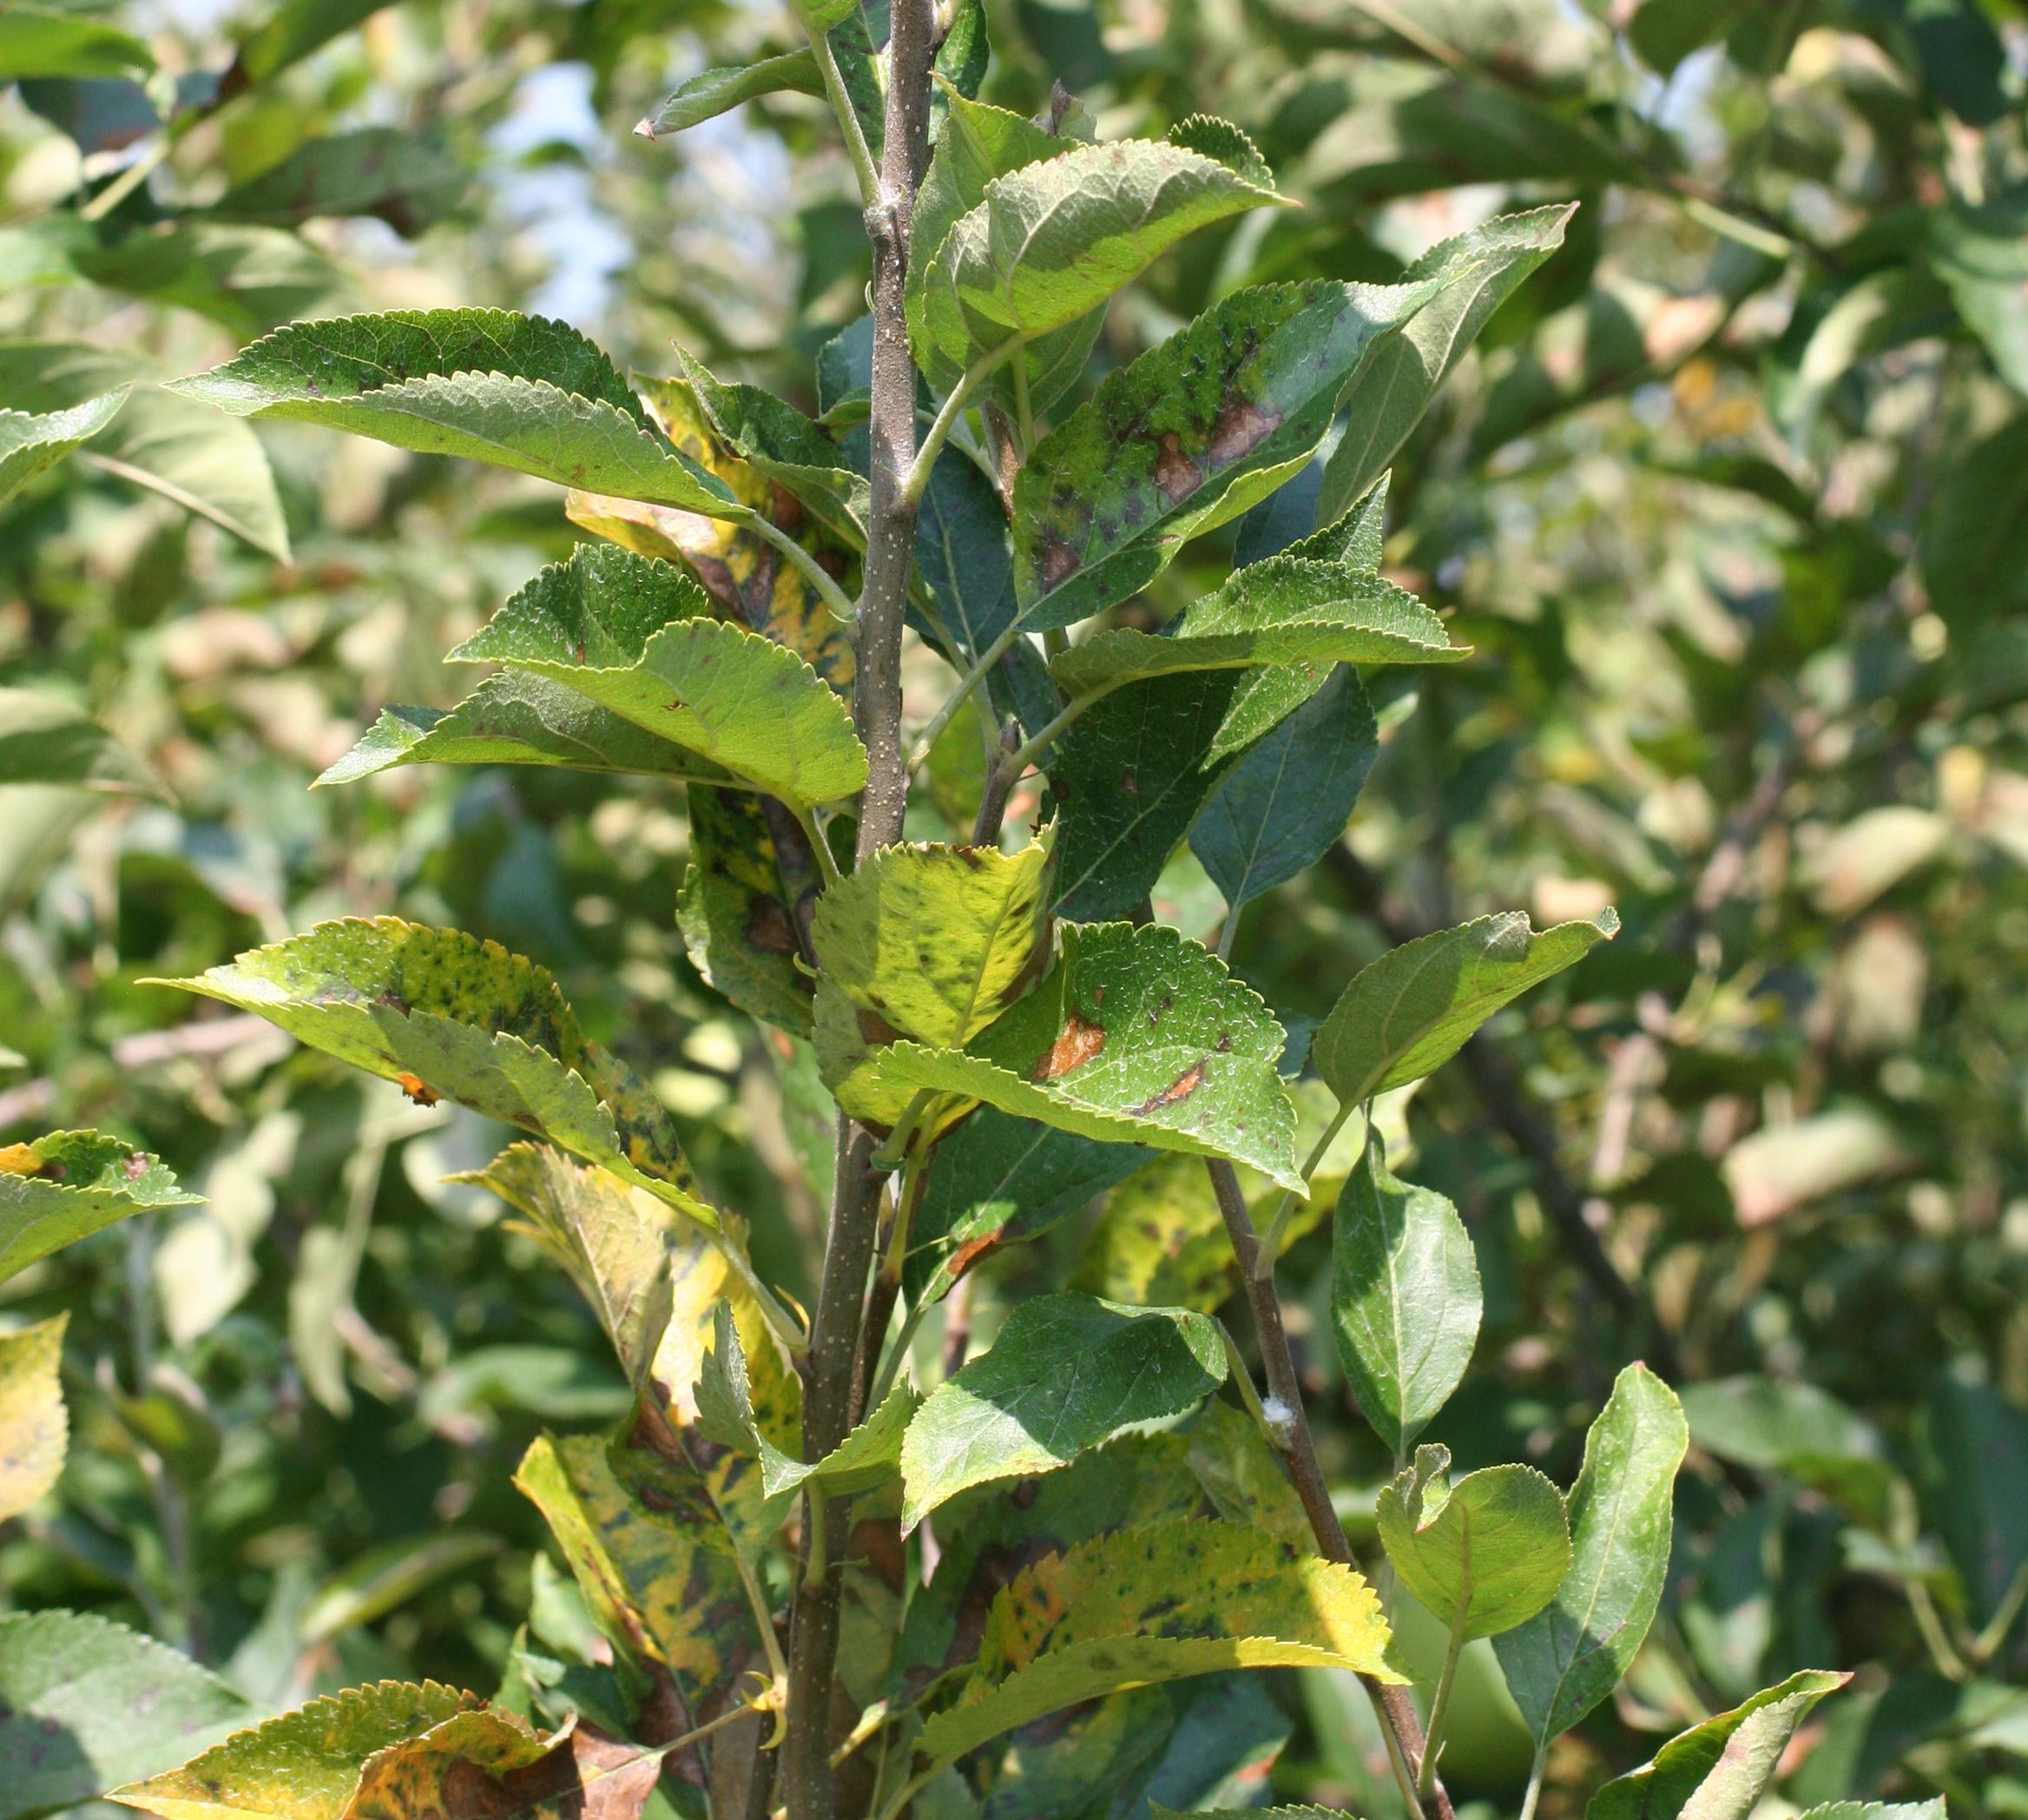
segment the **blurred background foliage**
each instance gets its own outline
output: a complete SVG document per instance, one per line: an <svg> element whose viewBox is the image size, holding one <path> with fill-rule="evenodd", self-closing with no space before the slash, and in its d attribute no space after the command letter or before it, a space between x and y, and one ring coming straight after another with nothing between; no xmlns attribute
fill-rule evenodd
<svg viewBox="0 0 2028 1820"><path fill-rule="evenodd" d="M1555 920L1617 903L1626 930L1393 1110L1395 1143L1465 1210L1486 1269L1488 1316L1472 1378L1432 1431L1464 1467L1526 1456L1567 1484L1585 1423L1621 1363L1643 1355L1683 1390L1695 1439L1664 1612L1616 1701L1556 1748L1544 1812L1561 1815L1671 1732L1806 1665L1858 1671L1791 1755L1784 1801L1946 1793L1962 1816L2028 1814L2028 19L1989 0L995 0L993 101L1034 111L1060 81L1107 133L1153 132L1206 109L1243 122L1304 207L1214 230L1114 307L1095 374L1244 282L1317 275L1387 280L1435 241L1517 201L1581 200L1569 244L1492 323L1395 466L1386 559L1479 653L1457 669L1390 673L1382 753L1344 844L1248 919L1234 963L1295 1025L1386 943L1500 907ZM13 1280L0 1322L72 1310L63 1362L76 1434L59 1496L0 1533L0 1609L96 1608L190 1648L267 1706L385 1674L492 1688L517 1624L564 1598L510 1471L537 1428L608 1420L626 1395L571 1288L482 1194L440 1180L493 1154L504 1134L146 986L335 913L385 912L466 928L549 960L590 1025L652 1075L714 1199L749 1217L765 1272L807 1300L820 1204L805 1179L813 1081L722 1012L674 930L688 836L680 793L555 771L399 770L345 791L307 788L388 700L453 702L470 689L438 656L578 535L540 485L279 424L251 427L150 388L292 317L372 307L491 303L566 316L646 376L669 370L669 340L815 409L814 352L864 310L865 235L821 102L779 95L660 142L629 130L686 76L789 46L787 15L727 0L132 3L61 14L107 32L103 75L49 77L17 4L0 5L0 406L43 411L135 378L124 419L0 512L0 685L62 696L119 735L81 788L4 785L8 698L0 696L0 1141L94 1124L159 1151L207 1204L126 1225ZM1010 1285L1071 1280L1121 1298L1219 1307L1232 1283L1202 1173L1155 1165L1087 1216L978 1273L966 1313L989 1334ZM1393 1811L1363 1705L1324 1674L1275 1681L1252 1792ZM1353 1414L1320 1324L1329 1244L1313 1232L1284 1268L1328 1467L1361 1523L1390 1462ZM1511 1808L1529 1748L1478 1644L1444 1770L1459 1795ZM1208 934L1222 907L1187 853L1156 894L1163 918ZM1129 613L1163 618L1198 587L1186 558ZM926 663L910 702L925 718L946 682ZM911 813L945 833L933 786Z"/></svg>

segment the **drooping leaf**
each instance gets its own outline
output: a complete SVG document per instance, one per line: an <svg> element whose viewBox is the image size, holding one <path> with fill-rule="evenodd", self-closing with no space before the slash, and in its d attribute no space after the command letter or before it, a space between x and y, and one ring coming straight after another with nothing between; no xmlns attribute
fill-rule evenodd
<svg viewBox="0 0 2028 1820"><path fill-rule="evenodd" d="M171 392L155 381L155 371L126 349L80 342L0 340L0 396L22 407L50 412L131 385L127 406L83 458L93 470L149 490L214 523L280 562L291 557L286 524L272 470L254 431L247 425Z"/></svg>
<svg viewBox="0 0 2028 1820"><path fill-rule="evenodd" d="M0 1761L8 1773L0 1782L0 1820L27 1820L94 1801L109 1787L169 1769L254 1718L244 1698L178 1651L98 1616L49 1610L0 1616Z"/></svg>
<svg viewBox="0 0 2028 1820"><path fill-rule="evenodd" d="M949 1096L942 1125L976 1101L1087 1137L1248 1162L1285 1185L1296 1185L1293 1107L1275 1067L1286 1038L1262 1001L1203 949L1164 925L1066 927L1059 959L1039 986L961 1050L932 1048L905 1040L868 1046L861 1060L838 1076L833 1089L845 1110L884 1124L892 1124L919 1090Z"/></svg>
<svg viewBox="0 0 2028 1820"><path fill-rule="evenodd" d="M783 1451L769 1435L755 1411L746 1355L729 1303L721 1302L714 1313L714 1349L706 1355L696 1393L700 1428L708 1440L754 1456L760 1463L764 1490L770 1500L783 1500L809 1482L826 1496L842 1496L869 1490L899 1475L904 1435L921 1401L910 1384L899 1381L874 1410L835 1447L816 1462L805 1462Z"/></svg>
<svg viewBox="0 0 2028 1820"><path fill-rule="evenodd" d="M663 102L656 112L640 122L634 130L640 135L652 140L701 123L750 100L774 93L790 92L821 96L825 90L814 53L806 49L738 66L710 68L685 81Z"/></svg>
<svg viewBox="0 0 2028 1820"><path fill-rule="evenodd" d="M1617 933L1618 918L1610 908L1591 920L1572 920L1535 933L1524 912L1501 913L1408 942L1379 959L1354 977L1313 1039L1311 1053L1319 1073L1346 1105L1358 1105L1374 1094L1421 1078L1450 1058L1483 1023L1520 994L1578 960L1595 942Z"/></svg>
<svg viewBox="0 0 2028 1820"><path fill-rule="evenodd" d="M1386 1169L1384 1143L1373 1136L1361 1162L1352 1170L1340 1193L1333 1225L1331 1311L1339 1354L1364 1416L1398 1458L1460 1383L1476 1342L1484 1303L1472 1243L1452 1204L1439 1193L1398 1181Z"/></svg>
<svg viewBox="0 0 2028 1820"><path fill-rule="evenodd" d="M904 1283L912 1300L938 1300L979 1262L1004 1245L1036 1237L1143 1166L1155 1153L1135 1145L1103 1143L982 1105L939 1142L932 1155L912 1222Z"/></svg>
<svg viewBox="0 0 2028 1820"><path fill-rule="evenodd" d="M1524 1465L1501 1465L1478 1469L1445 1487L1451 1455L1444 1447L1419 1447L1415 1461L1378 1494L1378 1528L1389 1560L1408 1589L1438 1619L1468 1640L1511 1630L1535 1616L1554 1597L1570 1565L1571 1551L1563 1497L1543 1474Z"/></svg>
<svg viewBox="0 0 2028 1820"><path fill-rule="evenodd" d="M438 144L392 128L369 127L302 142L277 163L235 185L207 211L214 218L286 228L317 217L378 217L405 236L412 237L451 211L470 181L464 168Z"/></svg>
<svg viewBox="0 0 2028 1820"><path fill-rule="evenodd" d="M172 1172L154 1157L94 1131L54 1133L30 1142L0 1147L0 1282L4 1282L39 1259L135 1214L148 1209L197 1204L201 1197L180 1190Z"/></svg>
<svg viewBox="0 0 2028 1820"><path fill-rule="evenodd" d="M30 3L30 0L10 0L0 12L0 82L42 78L145 79L155 72L155 60L147 43L91 14L52 4Z"/></svg>
<svg viewBox="0 0 2028 1820"><path fill-rule="evenodd" d="M1023 166L987 183L982 201L957 220L936 247L921 248L925 264L918 357L927 368L938 358L962 368L1015 337L1040 337L1094 310L1178 241L1215 221L1284 200L1215 159L1162 142L1129 140L1070 148L1057 158Z"/></svg>
<svg viewBox="0 0 2028 1820"><path fill-rule="evenodd" d="M491 1190L523 1217L518 1226L561 1263L597 1316L630 1382L640 1384L659 1346L671 1315L669 1269L670 1216L665 1205L602 1168L578 1165L546 1146L517 1142L498 1154L483 1170L462 1174L451 1179Z"/></svg>
<svg viewBox="0 0 2028 1820"><path fill-rule="evenodd" d="M708 1226L719 1217L701 1197L666 1114L646 1085L584 1034L550 973L490 941L384 918L332 921L188 979L157 981L260 1013L299 1040L427 1099L447 1098L597 1164Z"/></svg>
<svg viewBox="0 0 2028 1820"><path fill-rule="evenodd" d="M0 688L0 784L59 783L111 793L158 796L164 795L161 782L139 758L83 712L59 697L40 691Z"/></svg>
<svg viewBox="0 0 2028 1820"><path fill-rule="evenodd" d="M321 1698L236 1734L176 1769L114 1789L108 1798L169 1820L341 1820L365 1761L377 1752L418 1735L480 1704L475 1696L429 1682L417 1685L385 1681Z"/></svg>
<svg viewBox="0 0 2028 1820"><path fill-rule="evenodd" d="M690 959L710 985L746 1012L803 1036L810 1032L814 979L800 964L821 879L807 837L786 811L748 792L692 788L687 795L691 848L678 907L678 919Z"/></svg>
<svg viewBox="0 0 2028 1820"><path fill-rule="evenodd" d="M866 758L844 703L796 654L760 634L715 618L701 587L671 565L605 546L580 546L568 560L543 570L498 610L488 625L451 653L452 661L496 661L557 683L792 804L804 808L856 794L866 779Z"/></svg>
<svg viewBox="0 0 2028 1820"><path fill-rule="evenodd" d="M1639 1649L1658 1605L1671 1548L1674 1478L1687 1447L1688 1430L1675 1394L1638 1362L1623 1369L1587 1438L1583 1468L1565 1501L1572 1547L1572 1565L1551 1604L1524 1625L1496 1638L1494 1645L1511 1691L1539 1748L1567 1730L1610 1694Z"/></svg>
<svg viewBox="0 0 2028 1820"><path fill-rule="evenodd" d="M675 1677L693 1711L738 1675L759 1650L733 1541L704 1483L688 1465L635 1447L588 1436L541 1437L531 1446L515 1474L515 1484L543 1513L602 1631L636 1659L658 1665Z"/></svg>
<svg viewBox="0 0 2028 1820"><path fill-rule="evenodd" d="M662 739L557 682L530 674L509 669L487 678L473 694L448 712L417 706L388 706L353 748L317 777L313 788L350 782L400 766L417 763L543 765L616 774L659 775L699 782L723 781L728 774L688 748Z"/></svg>
<svg viewBox="0 0 2028 1820"><path fill-rule="evenodd" d="M421 452L459 456L510 468L558 485L673 505L737 521L747 509L654 431L639 401L602 353L564 324L499 311L441 310L355 316L291 324L252 344L231 362L174 383L171 389L244 418L293 419L346 431Z"/></svg>
<svg viewBox="0 0 2028 1820"><path fill-rule="evenodd" d="M1037 629L1070 624L1133 595L1157 577L1188 539L1241 515L1301 470L1326 436L1341 399L1390 330L1413 318L1435 290L1430 283L1387 287L1322 282L1249 287L1234 293L1182 332L1103 380L1094 397L1038 443L1015 485L1015 584L1024 623Z"/></svg>
<svg viewBox="0 0 2028 1820"><path fill-rule="evenodd" d="M0 409L0 504L29 483L104 430L128 401L130 389L122 387L82 401L69 408L37 414L13 408Z"/></svg>
<svg viewBox="0 0 2028 1820"><path fill-rule="evenodd" d="M1377 353L1346 398L1350 426L1327 465L1320 502L1320 517L1333 520L1387 469L1433 395L1495 312L1561 243L1575 205L1561 204L1495 219L1432 248L1403 273L1403 287L1429 284L1435 294Z"/></svg>
<svg viewBox="0 0 2028 1820"><path fill-rule="evenodd" d="M662 1753L606 1737L583 1723L569 1724L550 1737L537 1735L519 1718L489 1706L453 1715L418 1736L388 1746L368 1759L339 1820L417 1820L419 1816L440 1815L450 1820L483 1814L489 1820L637 1820L662 1776Z"/></svg>
<svg viewBox="0 0 2028 1820"><path fill-rule="evenodd" d="M930 338L925 300L933 254L959 220L984 203L989 185L996 179L1063 155L1077 141L1052 134L1017 113L961 98L950 102L912 214L912 242L925 256L912 259L904 305L912 342L932 383L948 393L963 372L963 364L936 346ZM1036 340L1021 351L1031 411L1046 411L1080 375L1103 321L1094 312ZM1002 372L991 380L992 395L1009 408L1016 397L1011 372Z"/></svg>
<svg viewBox="0 0 2028 1820"><path fill-rule="evenodd" d="M936 1048L961 1048L1002 1012L1031 977L1046 935L1052 839L1048 831L1013 857L995 848L918 844L882 848L818 900L813 933L819 966L816 1039L819 1060L828 1085L846 1078L865 1056L867 1044L900 1037Z"/></svg>
<svg viewBox="0 0 2028 1820"><path fill-rule="evenodd" d="M61 1350L68 1315L0 1335L0 1523L22 1513L41 1500L54 1487L62 1471L68 1444L69 1423L60 1381Z"/></svg>
<svg viewBox="0 0 2028 1820"><path fill-rule="evenodd" d="M1052 677L1071 699L1102 694L1139 679L1188 670L1320 665L1448 663L1468 657L1472 648L1452 644L1439 617L1394 584L1349 567L1281 556L1236 570L1225 585L1188 608L1166 635L1125 629L1101 632L1062 654L1050 667Z"/></svg>
<svg viewBox="0 0 2028 1820"><path fill-rule="evenodd" d="M847 465L840 450L794 408L756 386L722 383L679 347L675 351L682 376L713 434L756 471L797 498L833 537L851 548L863 548L870 509L868 481Z"/></svg>
<svg viewBox="0 0 2028 1820"><path fill-rule="evenodd" d="M1049 1471L1138 1424L1182 1414L1219 1388L1228 1373L1217 1325L1207 1316L1182 1309L1136 1309L1078 1294L1057 1294L1025 1300L1013 1310L991 1348L936 1389L911 1421L901 1451L905 1529L960 1491L990 1480Z"/></svg>
<svg viewBox="0 0 2028 1820"><path fill-rule="evenodd" d="M1348 1668L1389 1681L1399 1678L1386 1658L1390 1636L1371 1587L1350 1568L1295 1555L1271 1539L1236 1525L1187 1523L1135 1527L1045 1559L1024 1572L992 1604L972 1675L954 1703L929 1718L918 1749L927 1763L951 1762L994 1736L1122 1685L1162 1682L1222 1669L1281 1665Z"/></svg>
<svg viewBox="0 0 2028 1820"><path fill-rule="evenodd" d="M1781 1758L1799 1725L1820 1700L1848 1683L1849 1673L1804 1670L1680 1735L1662 1748L1649 1764L1599 1788L1586 1806L1586 1820L1747 1820L1774 1777Z"/></svg>
<svg viewBox="0 0 2028 1820"><path fill-rule="evenodd" d="M1373 709L1357 674L1340 668L1318 693L1247 751L1214 789L1189 832L1189 846L1233 910L1304 872L1340 841L1379 747Z"/></svg>

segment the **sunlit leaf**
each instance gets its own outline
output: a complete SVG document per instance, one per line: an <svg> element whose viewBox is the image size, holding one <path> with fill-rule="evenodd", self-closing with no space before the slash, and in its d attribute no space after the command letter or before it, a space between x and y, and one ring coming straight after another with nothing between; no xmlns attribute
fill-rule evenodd
<svg viewBox="0 0 2028 1820"><path fill-rule="evenodd" d="M1551 1605L1525 1624L1495 1639L1495 1648L1510 1688L1539 1748L1576 1724L1610 1693L1640 1647L1658 1606L1673 1540L1673 1483L1688 1444L1688 1430L1674 1392L1638 1362L1622 1370L1605 1407L1588 1433L1583 1468L1565 1502L1572 1548L1571 1566Z"/></svg>
<svg viewBox="0 0 2028 1820"><path fill-rule="evenodd" d="M196 1204L201 1197L181 1191L170 1170L152 1156L93 1131L54 1133L30 1142L0 1146L0 1283L51 1253L144 1210Z"/></svg>
<svg viewBox="0 0 2028 1820"><path fill-rule="evenodd" d="M1182 1414L1217 1389L1228 1374L1223 1346L1215 1322L1185 1309L1136 1309L1074 1293L1031 1297L1016 1307L989 1349L937 1388L910 1422L900 1455L905 1490L903 1520L906 1529L959 1492L989 1480L1049 1471L1138 1424Z"/></svg>
<svg viewBox="0 0 2028 1820"><path fill-rule="evenodd" d="M1279 1665L1349 1668L1388 1680L1398 1678L1386 1658L1389 1632L1371 1587L1351 1568L1300 1556L1242 1526L1192 1523L1142 1527L1089 1543L1027 1568L992 1604L972 1675L953 1704L929 1718L919 1750L928 1763L951 1762L996 1735L1122 1685L1171 1680L1221 1669Z"/></svg>
<svg viewBox="0 0 2028 1820"><path fill-rule="evenodd" d="M690 959L710 985L744 1012L803 1036L810 1032L814 979L804 966L808 926L821 880L805 833L782 808L749 792L693 788L687 795L691 848L678 906L678 919Z"/></svg>
<svg viewBox="0 0 2028 1820"><path fill-rule="evenodd" d="M566 562L544 569L499 610L486 627L451 653L452 661L496 661L563 686L801 808L854 795L866 781L866 758L843 702L798 655L763 636L714 617L702 588L676 569L617 549L581 545Z"/></svg>
<svg viewBox="0 0 2028 1820"><path fill-rule="evenodd" d="M105 429L125 405L130 392L124 386L86 400L69 408L37 414L13 408L0 409L0 504Z"/></svg>
<svg viewBox="0 0 2028 1820"><path fill-rule="evenodd" d="M1287 1186L1300 1184L1294 1160L1294 1111L1276 1068L1285 1036L1262 1001L1203 949L1165 926L1111 924L1064 929L1060 959L1037 987L961 1050L869 1039L863 1059L838 1075L834 1090L847 1111L892 1124L918 1091L947 1096L943 1124L977 1100L1086 1137L1247 1162Z"/></svg>
<svg viewBox="0 0 2028 1820"><path fill-rule="evenodd" d="M226 83L228 89L269 79L381 9L386 0L282 0L261 23L240 38L238 54Z"/></svg>
<svg viewBox="0 0 2028 1820"><path fill-rule="evenodd" d="M41 1500L55 1486L63 1468L69 1436L69 1422L60 1381L61 1351L68 1315L0 1335L0 1522L19 1515Z"/></svg>
<svg viewBox="0 0 2028 1820"><path fill-rule="evenodd" d="M701 1198L666 1114L646 1085L585 1035L548 972L489 941L383 918L333 921L188 979L158 981L257 1012L310 1046L403 1087L413 1098L449 1098L604 1167L709 1226L717 1214Z"/></svg>
<svg viewBox="0 0 2028 1820"><path fill-rule="evenodd" d="M1799 1726L1820 1700L1847 1684L1849 1673L1802 1670L1734 1709L1708 1719L1666 1744L1649 1764L1599 1788L1586 1805L1586 1820L1746 1820L1775 1777L1780 1760Z"/></svg>
<svg viewBox="0 0 2028 1820"><path fill-rule="evenodd" d="M734 66L707 69L681 84L662 104L655 113L642 120L634 129L639 135L653 139L701 123L752 99L775 93L792 92L820 96L824 93L822 79L814 54L807 49Z"/></svg>
<svg viewBox="0 0 2028 1820"><path fill-rule="evenodd" d="M145 78L155 71L155 59L146 42L87 12L22 0L10 0L0 11L0 82L29 78Z"/></svg>
<svg viewBox="0 0 2028 1820"><path fill-rule="evenodd" d="M498 1538L474 1531L451 1530L386 1544L358 1558L323 1583L298 1620L303 1643L321 1643L353 1627L371 1623L403 1606L428 1586L500 1553L502 1545Z"/></svg>
<svg viewBox="0 0 2028 1820"><path fill-rule="evenodd" d="M1314 1036L1310 1052L1318 1072L1344 1105L1357 1105L1373 1095L1417 1079L1447 1061L1488 1019L1523 992L1573 964L1597 941L1615 936L1620 924L1610 908L1591 920L1566 922L1536 933L1524 913L1502 913L1408 942L1381 957L1355 976Z"/></svg>
<svg viewBox="0 0 2028 1820"><path fill-rule="evenodd" d="M362 315L290 324L250 346L229 363L176 382L171 389L242 417L293 419L343 430L422 452L459 456L506 467L563 485L664 504L733 519L744 518L747 509L655 432L640 403L602 352L563 324L497 310L442 310Z"/></svg>
<svg viewBox="0 0 2028 1820"><path fill-rule="evenodd" d="M484 1814L487 1820L635 1820L652 1797L662 1771L662 1752L604 1737L584 1724L570 1724L550 1738L535 1734L522 1720L490 1707L453 1714L420 1735L388 1746L368 1759L339 1820L418 1820L420 1816Z"/></svg>
<svg viewBox="0 0 2028 1820"><path fill-rule="evenodd" d="M1439 1621L1467 1640L1511 1630L1536 1615L1554 1597L1570 1565L1571 1551L1563 1497L1541 1473L1523 1465L1483 1467L1447 1486L1442 1481L1451 1461L1446 1447L1418 1447L1415 1462L1378 1494L1378 1530L1390 1563L1408 1589Z"/></svg>
<svg viewBox="0 0 2028 1820"><path fill-rule="evenodd" d="M114 1789L108 1798L171 1820L340 1820L366 1759L481 1704L474 1696L433 1683L413 1685L385 1681L316 1700L236 1734L176 1769Z"/></svg>
<svg viewBox="0 0 2028 1820"><path fill-rule="evenodd" d="M1386 1169L1384 1144L1374 1136L1340 1192L1333 1224L1331 1314L1340 1360L1364 1416L1398 1458L1461 1382L1477 1339L1484 1304L1472 1242L1452 1203L1439 1193L1398 1181Z"/></svg>
<svg viewBox="0 0 2028 1820"><path fill-rule="evenodd" d="M243 1697L177 1650L98 1616L50 1610L0 1616L0 1762L9 1772L0 1782L0 1820L29 1820L93 1801L112 1786L170 1769L255 1717Z"/></svg>

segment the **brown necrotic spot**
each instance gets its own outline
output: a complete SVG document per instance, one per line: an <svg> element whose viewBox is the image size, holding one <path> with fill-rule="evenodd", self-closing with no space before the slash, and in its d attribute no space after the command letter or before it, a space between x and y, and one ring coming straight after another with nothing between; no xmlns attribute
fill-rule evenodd
<svg viewBox="0 0 2028 1820"><path fill-rule="evenodd" d="M1174 432L1163 434L1157 445L1157 457L1154 476L1156 485L1172 505L1181 502L1202 485L1204 476L1197 463L1184 452L1180 439Z"/></svg>
<svg viewBox="0 0 2028 1820"><path fill-rule="evenodd" d="M1207 1077L1204 1064L1199 1063L1192 1065L1166 1087L1137 1106L1129 1109L1129 1117L1145 1118L1160 1110L1186 1099L1202 1085Z"/></svg>
<svg viewBox="0 0 2028 1820"><path fill-rule="evenodd" d="M862 1007L857 1013L857 1022L862 1039L870 1045L885 1045L899 1039L902 1033L877 1012Z"/></svg>
<svg viewBox="0 0 2028 1820"><path fill-rule="evenodd" d="M743 933L747 945L757 952L776 955L789 955L798 952L795 933L787 909L778 898L764 894L756 896L750 907Z"/></svg>
<svg viewBox="0 0 2028 1820"><path fill-rule="evenodd" d="M1078 554L1062 536L1052 533L1044 544L1042 554L1043 577L1046 587L1052 590L1059 586L1077 571L1079 565Z"/></svg>
<svg viewBox="0 0 2028 1820"><path fill-rule="evenodd" d="M1226 465L1247 455L1282 422L1281 413L1265 409L1251 400L1235 396L1228 399L1221 409L1206 451L1214 465Z"/></svg>
<svg viewBox="0 0 2028 1820"><path fill-rule="evenodd" d="M1104 1030L1072 1012L1049 1051L1036 1065L1030 1078L1032 1083L1041 1083L1057 1079L1090 1062L1102 1052L1105 1040Z"/></svg>

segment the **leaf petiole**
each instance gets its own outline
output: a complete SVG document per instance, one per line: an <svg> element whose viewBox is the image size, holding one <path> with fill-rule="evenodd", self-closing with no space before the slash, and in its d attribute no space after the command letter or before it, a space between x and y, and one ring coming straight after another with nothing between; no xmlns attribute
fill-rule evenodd
<svg viewBox="0 0 2028 1820"><path fill-rule="evenodd" d="M1011 356L1015 359L1017 386L1021 384L1024 370L1020 357L1026 338L1017 335L984 355L966 369L934 417L903 483L902 498L911 507L920 503L938 455L979 385Z"/></svg>
<svg viewBox="0 0 2028 1820"><path fill-rule="evenodd" d="M907 763L912 773L925 762L939 738L981 682L1006 655L1020 635L1019 624L1011 624L993 640L961 678L956 689L919 732Z"/></svg>

